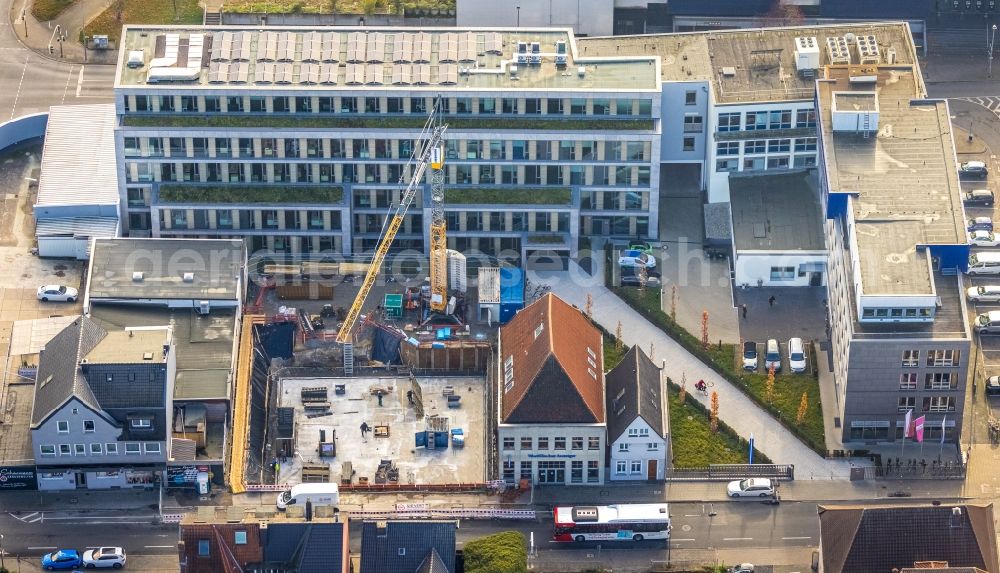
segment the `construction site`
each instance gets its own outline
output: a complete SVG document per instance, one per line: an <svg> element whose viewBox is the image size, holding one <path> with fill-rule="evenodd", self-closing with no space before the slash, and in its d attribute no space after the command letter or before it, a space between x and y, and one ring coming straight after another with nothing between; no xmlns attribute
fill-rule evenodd
<svg viewBox="0 0 1000 573"><path fill-rule="evenodd" d="M276 490L298 483L333 482L344 490L389 491L437 489L467 491L489 488L496 469L494 434L496 382L492 373L497 329L526 304L524 271L497 261L476 261L472 269L463 254L446 248L446 223L441 210L444 127L432 113L411 159L406 191L385 224L379 246L371 256L357 260L253 258L247 263L251 279L242 327L235 385L232 447L226 474L233 493ZM391 255L394 236L426 174L434 202L434 216L430 224L431 246L429 256Z"/></svg>

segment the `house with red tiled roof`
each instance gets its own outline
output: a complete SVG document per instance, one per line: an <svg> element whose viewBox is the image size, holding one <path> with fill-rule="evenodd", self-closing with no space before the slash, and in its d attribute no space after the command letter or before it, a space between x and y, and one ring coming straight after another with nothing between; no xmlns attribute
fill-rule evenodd
<svg viewBox="0 0 1000 573"><path fill-rule="evenodd" d="M549 293L516 314L501 330L497 364L499 384L498 427L499 458L503 479L511 483L527 480L534 484L600 484L604 482L606 430L604 370L601 332L576 308Z"/></svg>

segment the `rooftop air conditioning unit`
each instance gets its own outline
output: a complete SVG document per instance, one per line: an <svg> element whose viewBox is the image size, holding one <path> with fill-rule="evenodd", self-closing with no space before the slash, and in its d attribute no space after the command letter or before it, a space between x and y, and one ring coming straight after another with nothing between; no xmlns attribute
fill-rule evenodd
<svg viewBox="0 0 1000 573"><path fill-rule="evenodd" d="M801 72L807 70L817 70L820 66L820 48L816 37L795 37L795 57L797 71Z"/></svg>
<svg viewBox="0 0 1000 573"><path fill-rule="evenodd" d="M195 278L193 272L184 272L182 276L182 278L183 282L188 283L193 283Z"/></svg>
<svg viewBox="0 0 1000 573"><path fill-rule="evenodd" d="M577 70L577 73L579 77L584 77L586 74L586 67L584 66L579 66Z"/></svg>
<svg viewBox="0 0 1000 573"><path fill-rule="evenodd" d="M208 315L210 312L210 301L204 300L198 301L197 311L199 315Z"/></svg>
<svg viewBox="0 0 1000 573"><path fill-rule="evenodd" d="M144 273L140 271L136 271L132 273L132 278L133 282L142 282L144 277Z"/></svg>

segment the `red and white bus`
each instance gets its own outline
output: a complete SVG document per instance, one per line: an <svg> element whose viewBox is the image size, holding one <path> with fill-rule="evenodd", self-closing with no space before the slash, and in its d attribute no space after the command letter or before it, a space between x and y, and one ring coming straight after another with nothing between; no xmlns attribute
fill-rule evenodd
<svg viewBox="0 0 1000 573"><path fill-rule="evenodd" d="M667 503L657 504L624 504L601 506L556 507L554 511L554 541L641 541L645 539L669 539L671 525Z"/></svg>

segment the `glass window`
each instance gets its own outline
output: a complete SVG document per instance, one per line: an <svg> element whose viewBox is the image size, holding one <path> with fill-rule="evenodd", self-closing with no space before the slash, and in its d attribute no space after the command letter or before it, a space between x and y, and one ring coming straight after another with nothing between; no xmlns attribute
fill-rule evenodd
<svg viewBox="0 0 1000 573"><path fill-rule="evenodd" d="M571 461L571 483L583 483L583 461Z"/></svg>
<svg viewBox="0 0 1000 573"><path fill-rule="evenodd" d="M160 443L156 442L147 442L143 444L145 454L161 454L161 447Z"/></svg>
<svg viewBox="0 0 1000 573"><path fill-rule="evenodd" d="M572 450L583 450L583 437L571 437L571 446Z"/></svg>
<svg viewBox="0 0 1000 573"><path fill-rule="evenodd" d="M747 130L758 130L767 129L768 121L768 112L761 111L757 112L749 111L746 113L745 128Z"/></svg>
<svg viewBox="0 0 1000 573"><path fill-rule="evenodd" d="M695 137L684 137L682 144L682 151L695 151Z"/></svg>
<svg viewBox="0 0 1000 573"><path fill-rule="evenodd" d="M247 545L247 531L243 530L239 530L234 532L234 543L237 545Z"/></svg>
<svg viewBox="0 0 1000 573"><path fill-rule="evenodd" d="M652 101L648 99L640 99L638 106L639 107L638 114L640 116L647 117L651 116Z"/></svg>
<svg viewBox="0 0 1000 573"><path fill-rule="evenodd" d="M811 109L806 110L798 110L796 113L796 127L802 128L809 127L816 127L816 115L815 110Z"/></svg>
<svg viewBox="0 0 1000 573"><path fill-rule="evenodd" d="M554 437L553 448L555 450L566 450L566 437Z"/></svg>
<svg viewBox="0 0 1000 573"><path fill-rule="evenodd" d="M82 456L87 455L87 450L85 444L74 444L74 451L76 456Z"/></svg>
<svg viewBox="0 0 1000 573"><path fill-rule="evenodd" d="M697 104L697 91L693 90L689 90L685 92L685 105L689 105L689 106Z"/></svg>
<svg viewBox="0 0 1000 573"><path fill-rule="evenodd" d="M717 160L716 165L716 172L733 172L738 171L739 163L737 159L729 159L727 160Z"/></svg>
<svg viewBox="0 0 1000 573"><path fill-rule="evenodd" d="M902 373L900 376L900 382L899 386L900 390L915 390L917 382L917 372L909 372L907 373Z"/></svg>
<svg viewBox="0 0 1000 573"><path fill-rule="evenodd" d="M795 146L795 152L808 151L813 151L817 150L817 138L813 137L809 138L800 138L796 139Z"/></svg>
<svg viewBox="0 0 1000 573"><path fill-rule="evenodd" d="M900 412L905 412L914 409L915 405L915 396L907 396L898 398L897 411Z"/></svg>
<svg viewBox="0 0 1000 573"><path fill-rule="evenodd" d="M198 557L206 557L210 555L210 541L207 539L199 539L198 542Z"/></svg>
<svg viewBox="0 0 1000 573"><path fill-rule="evenodd" d="M594 99L592 103L593 115L609 115L611 108L609 99Z"/></svg>
<svg viewBox="0 0 1000 573"><path fill-rule="evenodd" d="M57 433L69 433L69 421L56 421Z"/></svg>
<svg viewBox="0 0 1000 573"><path fill-rule="evenodd" d="M175 105L174 96L160 96L160 112L171 112L175 111Z"/></svg>
<svg viewBox="0 0 1000 573"><path fill-rule="evenodd" d="M130 443L125 443L125 451L126 455L135 455L140 454L140 443Z"/></svg>
<svg viewBox="0 0 1000 573"><path fill-rule="evenodd" d="M684 132L701 132L703 129L703 119L701 115L695 114L685 114L684 119Z"/></svg>
<svg viewBox="0 0 1000 573"><path fill-rule="evenodd" d="M961 350L934 350L928 351L927 356L926 365L935 367L948 366L959 366L960 360Z"/></svg>
<svg viewBox="0 0 1000 573"><path fill-rule="evenodd" d="M226 102L227 100L227 112L244 112L244 100L242 96L228 96Z"/></svg>
<svg viewBox="0 0 1000 573"><path fill-rule="evenodd" d="M118 455L118 443L105 443L105 450L108 455Z"/></svg>
<svg viewBox="0 0 1000 573"><path fill-rule="evenodd" d="M721 142L717 144L717 155L722 156L734 156L739 155L739 142Z"/></svg>
<svg viewBox="0 0 1000 573"><path fill-rule="evenodd" d="M56 450L55 445L42 445L39 447L41 456L56 456Z"/></svg>
<svg viewBox="0 0 1000 573"><path fill-rule="evenodd" d="M795 267L770 267L770 280L775 281L779 281L794 280L795 276Z"/></svg>
<svg viewBox="0 0 1000 573"><path fill-rule="evenodd" d="M573 98L571 100L570 113L573 115L582 115L586 114L586 100L582 98Z"/></svg>
<svg viewBox="0 0 1000 573"><path fill-rule="evenodd" d="M600 450L600 437L588 437L588 450Z"/></svg>
<svg viewBox="0 0 1000 573"><path fill-rule="evenodd" d="M518 100L515 98L501 98L502 108L502 113L507 114L518 114Z"/></svg>
<svg viewBox="0 0 1000 573"><path fill-rule="evenodd" d="M262 96L249 96L250 112L266 112L266 98Z"/></svg>
<svg viewBox="0 0 1000 573"><path fill-rule="evenodd" d="M92 443L88 446L90 446L90 455L103 455L102 443Z"/></svg>
<svg viewBox="0 0 1000 573"><path fill-rule="evenodd" d="M754 154L765 153L766 149L766 140L747 140L744 145L744 152L747 154Z"/></svg>
<svg viewBox="0 0 1000 573"><path fill-rule="evenodd" d="M616 465L615 474L625 474L627 470L627 462L624 460L617 460Z"/></svg>
<svg viewBox="0 0 1000 573"><path fill-rule="evenodd" d="M59 454L62 455L70 455L72 454L72 450L70 445L68 444L60 444L59 447Z"/></svg>
<svg viewBox="0 0 1000 573"><path fill-rule="evenodd" d="M588 470L587 468L587 483L593 483L598 482L599 478L599 470L598 461L590 460L587 464Z"/></svg>
<svg viewBox="0 0 1000 573"><path fill-rule="evenodd" d="M789 157L774 157L772 158L768 158L767 165L767 169L789 168Z"/></svg>
<svg viewBox="0 0 1000 573"><path fill-rule="evenodd" d="M616 114L623 116L628 116L632 115L633 107L633 99L615 99Z"/></svg>
<svg viewBox="0 0 1000 573"><path fill-rule="evenodd" d="M291 111L290 105L290 101L289 97L283 96L276 96L272 98L272 111L276 113L287 113Z"/></svg>
<svg viewBox="0 0 1000 573"><path fill-rule="evenodd" d="M740 130L741 117L741 113L720 113L718 117L718 131L723 132L736 131Z"/></svg>
<svg viewBox="0 0 1000 573"><path fill-rule="evenodd" d="M537 450L549 450L549 437L540 437L536 440L538 441L538 445Z"/></svg>
<svg viewBox="0 0 1000 573"><path fill-rule="evenodd" d="M563 100L555 98L550 98L546 100L546 110L548 114L557 115L563 114Z"/></svg>
<svg viewBox="0 0 1000 573"><path fill-rule="evenodd" d="M525 114L540 114L542 111L542 100L539 98L525 98Z"/></svg>
<svg viewBox="0 0 1000 573"><path fill-rule="evenodd" d="M773 140L768 140L768 151L772 153L777 152L785 152L789 151L790 147L790 139L777 139Z"/></svg>
<svg viewBox="0 0 1000 573"><path fill-rule="evenodd" d="M358 103L356 97L340 97L340 113L357 113L358 109Z"/></svg>
<svg viewBox="0 0 1000 573"><path fill-rule="evenodd" d="M533 443L533 437L521 437L520 442L520 450L531 450Z"/></svg>
<svg viewBox="0 0 1000 573"><path fill-rule="evenodd" d="M949 372L926 373L924 388L926 390L946 390L955 389L957 386L957 376L954 376Z"/></svg>
<svg viewBox="0 0 1000 573"><path fill-rule="evenodd" d="M902 354L902 367L917 367L919 364L919 358L920 350L904 350Z"/></svg>
<svg viewBox="0 0 1000 573"><path fill-rule="evenodd" d="M520 479L525 480L531 480L533 470L531 461L521 461L520 464Z"/></svg>
<svg viewBox="0 0 1000 573"><path fill-rule="evenodd" d="M195 96L187 96L181 95L181 112L198 112L197 97Z"/></svg>
<svg viewBox="0 0 1000 573"><path fill-rule="evenodd" d="M83 431L86 433L91 433L95 432L95 424L94 420L83 420Z"/></svg>
<svg viewBox="0 0 1000 573"><path fill-rule="evenodd" d="M792 118L792 114L791 110L778 110L774 111L771 111L769 117L769 129L786 129L791 127Z"/></svg>

